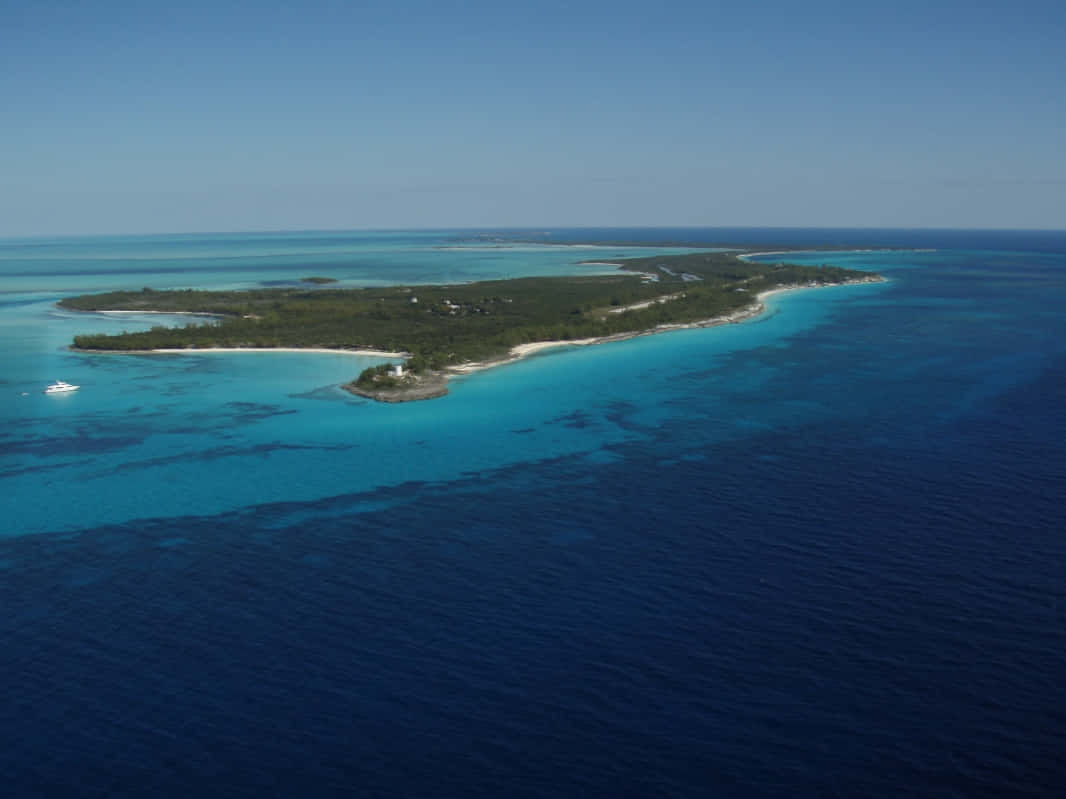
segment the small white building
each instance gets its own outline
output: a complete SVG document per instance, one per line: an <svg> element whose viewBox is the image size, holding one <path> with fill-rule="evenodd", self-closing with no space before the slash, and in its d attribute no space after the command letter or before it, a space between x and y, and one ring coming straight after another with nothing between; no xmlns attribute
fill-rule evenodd
<svg viewBox="0 0 1066 799"><path fill-rule="evenodd" d="M402 364L393 365L392 374L393 377L402 377L404 374L404 368Z"/></svg>

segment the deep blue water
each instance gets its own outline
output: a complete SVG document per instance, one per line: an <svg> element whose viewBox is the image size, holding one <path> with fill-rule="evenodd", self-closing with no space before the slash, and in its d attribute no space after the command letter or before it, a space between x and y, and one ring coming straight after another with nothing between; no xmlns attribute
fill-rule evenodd
<svg viewBox="0 0 1066 799"><path fill-rule="evenodd" d="M562 351L461 380L445 400L385 408L344 396L334 385L359 367L342 356L262 355L88 359L61 350L73 330L133 325L133 320L69 318L50 310L54 297L84 284L113 285L77 248L110 246L108 260L149 246L175 258L220 258L219 246L193 236L199 255L164 240L68 242L55 278L4 277L14 304L0 327L7 390L0 467L7 537L0 538L0 765L4 796L1062 796L1066 790L1066 323L1066 253L1061 234L878 231L851 242L839 231L794 231L790 242L933 247L935 252L799 254L791 259L881 270L889 284L783 294L754 322ZM476 252L463 261L442 232L391 239L376 257L358 248L370 234L351 234L330 268L354 283L397 275L558 273L586 254ZM20 391L57 376L86 386L59 401ZM267 264L206 282L253 285L278 272ZM588 236L602 240L653 240L654 230ZM782 232L748 230L744 240L773 246ZM22 251L9 255L10 272L28 272ZM148 272L123 277L139 288Z"/></svg>

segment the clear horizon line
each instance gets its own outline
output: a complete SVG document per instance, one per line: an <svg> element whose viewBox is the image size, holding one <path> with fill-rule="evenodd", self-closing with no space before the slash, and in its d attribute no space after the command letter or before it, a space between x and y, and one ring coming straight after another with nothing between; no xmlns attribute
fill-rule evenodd
<svg viewBox="0 0 1066 799"><path fill-rule="evenodd" d="M966 226L960 227L919 226L818 225L624 225L569 224L561 225L448 226L428 226L424 227L396 226L307 228L258 228L240 229L160 230L145 232L90 232L0 234L0 240L84 238L190 236L260 234L337 233L483 231L487 232L526 231L562 231L588 229L615 230L770 230L797 231L824 230L869 231L914 231L1030 233L1066 233L1066 228Z"/></svg>

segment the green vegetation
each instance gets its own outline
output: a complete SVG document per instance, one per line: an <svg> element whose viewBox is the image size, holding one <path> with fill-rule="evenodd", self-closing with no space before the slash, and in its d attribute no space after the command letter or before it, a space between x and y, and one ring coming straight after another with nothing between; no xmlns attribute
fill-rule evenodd
<svg viewBox="0 0 1066 799"><path fill-rule="evenodd" d="M207 323L115 335L75 336L74 346L86 350L144 350L189 347L281 347L368 348L412 353L407 370L415 372L501 356L515 345L534 341L590 338L647 330L663 324L696 322L733 312L751 304L756 293L782 285L816 283L829 284L869 278L869 274L840 268L748 263L729 253L699 253L621 260L619 273L604 276L532 278L454 285L355 289L287 288L240 291L138 291L79 296L60 301L61 307L79 310L143 310L216 314L217 318Z"/></svg>
<svg viewBox="0 0 1066 799"><path fill-rule="evenodd" d="M399 376L394 371L395 367L391 364L384 364L364 370L357 379L341 387L355 394L384 402L403 402L430 399L446 395L448 391L446 374L438 371L424 370L417 374L405 368Z"/></svg>
<svg viewBox="0 0 1066 799"><path fill-rule="evenodd" d="M369 390L386 390L399 387L405 380L401 377L397 377L392 374L395 367L392 363L387 363L368 368L361 373L354 383L358 388Z"/></svg>

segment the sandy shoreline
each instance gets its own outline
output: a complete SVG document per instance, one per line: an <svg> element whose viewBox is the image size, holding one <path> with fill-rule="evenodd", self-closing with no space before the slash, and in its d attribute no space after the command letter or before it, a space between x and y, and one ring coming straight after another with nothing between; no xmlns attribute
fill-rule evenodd
<svg viewBox="0 0 1066 799"><path fill-rule="evenodd" d="M729 314L693 322L660 325L647 330L622 333L606 336L581 339L532 342L512 347L508 356L489 361L469 363L448 368L447 373L459 376L516 362L544 350L569 346L583 346L620 341L677 330L715 327L721 325L738 323L757 317L766 310L764 300L774 295L796 290L884 282L883 277L872 277L832 284L817 285L799 284L783 286L758 293L753 303Z"/></svg>
<svg viewBox="0 0 1066 799"><path fill-rule="evenodd" d="M738 323L756 317L765 311L764 300L770 296L796 290L877 282L883 282L883 278L872 278L841 283L810 286L805 284L783 286L758 293L753 303L729 314L693 322L660 325L650 329L582 339L529 342L512 347L508 355L487 361L469 363L448 367L443 374L459 376L515 362L545 350L570 346L582 346L619 341L676 330L705 328ZM170 354L185 355L207 353L312 353L366 356L400 359L410 357L410 353L385 351L370 349L346 349L279 347L215 347L211 348L166 348L147 350L83 350L87 352L105 354Z"/></svg>
<svg viewBox="0 0 1066 799"><path fill-rule="evenodd" d="M580 339L531 342L513 347L508 356L497 360L470 363L447 368L449 372L456 375L462 375L515 362L547 349L571 346L586 346L620 341L677 330L703 328L736 323L758 316L765 310L765 306L759 301L728 315L692 322L661 325L646 330L621 333L608 336Z"/></svg>
<svg viewBox="0 0 1066 799"><path fill-rule="evenodd" d="M369 398L391 402L402 402L446 395L448 379L516 362L545 350L563 347L583 346L620 341L677 330L705 328L738 323L760 316L766 309L764 301L771 296L797 290L885 282L883 277L872 275L865 278L830 284L796 284L777 287L757 293L752 303L728 314L692 322L659 325L650 329L582 339L529 342L512 347L508 355L486 361L461 364L428 374L427 385L414 388L409 392L400 391L384 392L366 392L355 389L353 384L346 384L342 388ZM104 354L168 354L186 355L205 353L276 353L281 352L355 355L402 359L410 357L410 353L385 351L370 349L345 349L278 347L216 347L212 348L171 348L148 350L126 350L116 351L76 350L82 352Z"/></svg>

